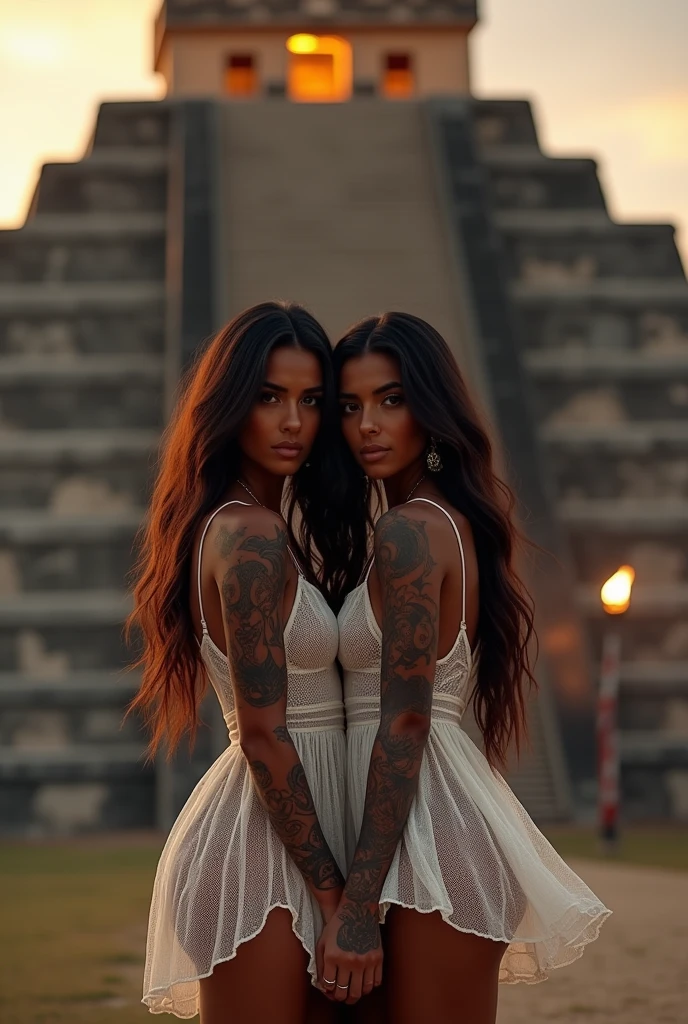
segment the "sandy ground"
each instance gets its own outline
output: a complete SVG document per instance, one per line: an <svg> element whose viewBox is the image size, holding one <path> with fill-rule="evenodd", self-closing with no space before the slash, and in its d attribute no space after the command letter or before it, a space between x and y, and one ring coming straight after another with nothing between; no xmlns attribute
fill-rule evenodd
<svg viewBox="0 0 688 1024"><path fill-rule="evenodd" d="M555 971L545 983L532 985L501 986L498 1024L533 1024L553 1020L565 1024L615 1024L688 1024L688 874L648 868L641 868L582 861L571 863L574 869L614 913L602 927L599 939L587 948L582 958L571 966Z"/></svg>

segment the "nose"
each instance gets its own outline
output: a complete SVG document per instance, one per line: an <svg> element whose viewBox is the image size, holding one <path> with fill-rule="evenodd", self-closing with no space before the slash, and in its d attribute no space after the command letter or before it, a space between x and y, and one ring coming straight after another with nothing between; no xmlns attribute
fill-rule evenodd
<svg viewBox="0 0 688 1024"><path fill-rule="evenodd" d="M301 426L301 420L298 400L293 400L285 403L285 408L284 415L281 426L281 430L291 434L300 432Z"/></svg>
<svg viewBox="0 0 688 1024"><path fill-rule="evenodd" d="M367 437L376 435L380 429L373 416L373 411L372 407L364 405L359 425L359 429L362 435Z"/></svg>

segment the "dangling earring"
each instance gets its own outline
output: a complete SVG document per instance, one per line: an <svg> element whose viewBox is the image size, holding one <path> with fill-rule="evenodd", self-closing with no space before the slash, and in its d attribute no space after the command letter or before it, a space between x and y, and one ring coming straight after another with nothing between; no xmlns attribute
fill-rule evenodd
<svg viewBox="0 0 688 1024"><path fill-rule="evenodd" d="M440 456L437 450L435 438L431 436L430 441L430 447L426 456L426 463L429 471L434 473L438 472L444 467Z"/></svg>
<svg viewBox="0 0 688 1024"><path fill-rule="evenodd" d="M310 464L311 465L309 461L306 461L304 465L305 468L310 468Z"/></svg>

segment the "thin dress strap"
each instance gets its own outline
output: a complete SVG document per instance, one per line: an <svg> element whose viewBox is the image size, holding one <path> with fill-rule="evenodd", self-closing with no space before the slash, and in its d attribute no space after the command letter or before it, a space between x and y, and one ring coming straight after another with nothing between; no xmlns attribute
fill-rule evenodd
<svg viewBox="0 0 688 1024"><path fill-rule="evenodd" d="M461 627L466 628L466 567L463 544L459 530L451 515L439 503L427 498L420 497L410 499L409 503L416 501L421 501L426 502L434 506L444 513L450 522L456 536L459 545L462 567L462 612Z"/></svg>
<svg viewBox="0 0 688 1024"><path fill-rule="evenodd" d="M233 504L239 504L250 508L252 503L236 500L227 502L215 509L208 519L202 533L199 545L197 579L199 607L202 630L203 635L209 635L203 609L202 596L201 576L202 562L202 553L205 537L210 526L216 515L225 508ZM288 545L287 549L294 563L296 570L300 577L304 575L295 556Z"/></svg>
<svg viewBox="0 0 688 1024"><path fill-rule="evenodd" d="M209 635L203 609L202 596L201 576L202 560L202 553L205 537L212 522L216 515L225 508L233 504L239 504L249 507L251 503L238 500L233 500L225 503L220 506L212 512L207 521L202 533L199 545L197 577L199 607L202 630L203 635Z"/></svg>

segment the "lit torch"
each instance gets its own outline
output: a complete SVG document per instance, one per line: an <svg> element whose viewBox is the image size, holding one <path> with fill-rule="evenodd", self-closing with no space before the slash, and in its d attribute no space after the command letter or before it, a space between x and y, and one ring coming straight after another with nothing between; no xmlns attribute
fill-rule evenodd
<svg viewBox="0 0 688 1024"><path fill-rule="evenodd" d="M618 838L619 784L619 760L617 711L620 670L621 634L609 629L603 636L602 661L597 720L598 746L599 820L602 843L609 849L613 848ZM626 565L617 570L605 583L601 589L600 596L605 613L610 616L620 616L629 609L635 573L632 567Z"/></svg>

